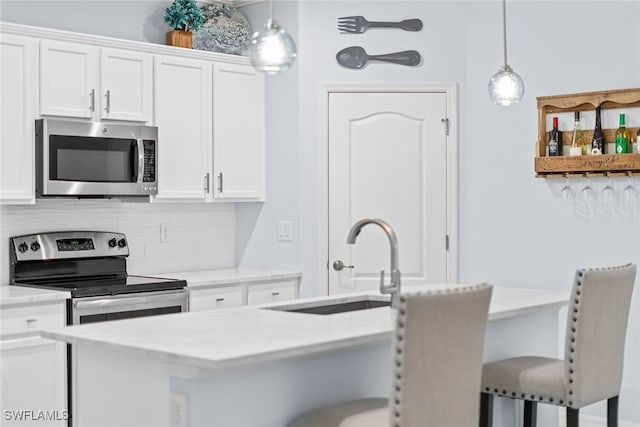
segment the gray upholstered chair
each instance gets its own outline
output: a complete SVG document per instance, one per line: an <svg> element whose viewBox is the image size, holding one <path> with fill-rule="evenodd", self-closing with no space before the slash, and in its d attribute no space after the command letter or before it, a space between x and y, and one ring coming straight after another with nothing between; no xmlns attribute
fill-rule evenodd
<svg viewBox="0 0 640 427"><path fill-rule="evenodd" d="M303 414L291 423L289 427L366 427L387 426L418 427L472 427L478 424L479 393L480 381L485 331L492 288L488 285L467 286L429 293L406 293L401 295L397 315L393 352L393 366L389 367L394 380L390 399L365 399L340 403Z"/></svg>
<svg viewBox="0 0 640 427"><path fill-rule="evenodd" d="M481 427L490 427L492 422L493 395L524 400L524 427L534 427L536 423L536 403L547 403L566 407L567 427L578 427L579 408L603 400L608 399L608 427L617 426L617 406L622 377L625 338L631 299L636 273L636 265L629 264L624 266L598 269L583 269L576 272L568 311L564 360L544 357L526 356L507 359L485 364L483 368L481 395Z"/></svg>

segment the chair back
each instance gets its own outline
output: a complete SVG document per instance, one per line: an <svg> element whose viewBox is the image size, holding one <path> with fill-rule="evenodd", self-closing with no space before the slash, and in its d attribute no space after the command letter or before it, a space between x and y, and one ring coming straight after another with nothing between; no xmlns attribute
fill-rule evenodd
<svg viewBox="0 0 640 427"><path fill-rule="evenodd" d="M479 394L484 344L488 311L492 290L491 286L484 284L472 286L461 286L431 293L408 293L401 295L397 313L394 343L394 386L390 403L391 426L407 427L474 427L478 425L479 407Z"/></svg>
<svg viewBox="0 0 640 427"><path fill-rule="evenodd" d="M567 388L567 407L579 408L595 402L617 396L620 390L622 378L625 340L631 300L636 274L636 266L632 264L622 266L596 269L582 269L576 271L568 312L565 349L565 373Z"/></svg>

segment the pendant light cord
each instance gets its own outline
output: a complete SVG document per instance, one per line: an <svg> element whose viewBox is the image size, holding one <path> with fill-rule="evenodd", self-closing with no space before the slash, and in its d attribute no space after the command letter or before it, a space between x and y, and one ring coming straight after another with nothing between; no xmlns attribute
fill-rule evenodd
<svg viewBox="0 0 640 427"><path fill-rule="evenodd" d="M507 57L507 37L506 16L506 0L503 0L503 31L504 53L504 58L505 70L508 66Z"/></svg>
<svg viewBox="0 0 640 427"><path fill-rule="evenodd" d="M273 0L269 0L269 21L272 22L273 20L273 8L274 10L273 4Z"/></svg>

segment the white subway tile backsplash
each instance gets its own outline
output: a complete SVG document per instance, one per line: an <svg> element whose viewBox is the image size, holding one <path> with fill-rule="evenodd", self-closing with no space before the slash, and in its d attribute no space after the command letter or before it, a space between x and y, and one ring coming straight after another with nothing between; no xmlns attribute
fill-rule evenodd
<svg viewBox="0 0 640 427"><path fill-rule="evenodd" d="M183 271L183 257L167 257L165 258L137 260L131 260L127 264L127 269L130 274L147 275L155 275L170 271Z"/></svg>
<svg viewBox="0 0 640 427"><path fill-rule="evenodd" d="M196 256L187 258L183 258L183 271L190 271L205 270L211 268L219 269L232 268L236 266L235 253L226 253L222 255ZM210 267L210 265L215 265L215 267Z"/></svg>
<svg viewBox="0 0 640 427"><path fill-rule="evenodd" d="M173 271L230 268L235 267L235 204L218 204L139 203L114 200L57 200L38 200L36 205L16 206L0 206L0 285L9 284L9 263L8 240L11 236L49 231L84 230L96 230L120 232L126 234L131 252L127 262L129 272L137 274L152 274ZM161 224L166 224L168 240L161 241Z"/></svg>

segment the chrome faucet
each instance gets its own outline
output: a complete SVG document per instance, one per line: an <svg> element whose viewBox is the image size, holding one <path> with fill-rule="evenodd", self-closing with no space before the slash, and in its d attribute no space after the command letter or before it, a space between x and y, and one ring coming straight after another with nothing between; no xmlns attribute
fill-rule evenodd
<svg viewBox="0 0 640 427"><path fill-rule="evenodd" d="M399 269L398 258L398 244L396 234L389 224L382 220L378 219L362 219L353 225L348 235L347 240L347 244L354 244L357 237L364 226L368 224L375 224L381 227L387 235L390 243L391 255L391 265L390 286L384 285L384 270L381 271L380 280L380 292L384 294L391 294L391 307L397 307L401 288L401 273Z"/></svg>

